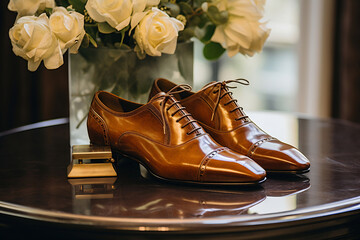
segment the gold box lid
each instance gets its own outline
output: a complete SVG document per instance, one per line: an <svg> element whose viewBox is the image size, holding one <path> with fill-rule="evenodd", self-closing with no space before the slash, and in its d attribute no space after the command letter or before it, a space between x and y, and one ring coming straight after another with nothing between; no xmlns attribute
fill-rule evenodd
<svg viewBox="0 0 360 240"><path fill-rule="evenodd" d="M112 154L110 146L87 145L73 145L72 148L72 159L108 159L112 158Z"/></svg>

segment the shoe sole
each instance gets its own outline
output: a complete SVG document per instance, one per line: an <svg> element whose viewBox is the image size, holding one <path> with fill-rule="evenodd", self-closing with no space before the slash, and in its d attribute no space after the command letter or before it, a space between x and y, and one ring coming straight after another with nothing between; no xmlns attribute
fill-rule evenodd
<svg viewBox="0 0 360 240"><path fill-rule="evenodd" d="M267 173L272 174L302 174L306 173L310 171L310 168L302 170L266 170Z"/></svg>
<svg viewBox="0 0 360 240"><path fill-rule="evenodd" d="M150 169L139 160L136 158L122 153L114 149L111 150L119 157L124 157L132 160L137 162L146 172L150 173L150 176L155 178L156 179L166 182L178 184L198 185L215 186L249 186L258 185L262 183L266 180L266 177L263 179L259 181L249 182L200 182L185 180L179 180L169 179L159 176L151 171Z"/></svg>

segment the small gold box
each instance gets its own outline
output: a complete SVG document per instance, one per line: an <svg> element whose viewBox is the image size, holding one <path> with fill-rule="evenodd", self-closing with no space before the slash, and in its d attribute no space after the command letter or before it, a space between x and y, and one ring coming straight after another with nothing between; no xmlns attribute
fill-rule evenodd
<svg viewBox="0 0 360 240"><path fill-rule="evenodd" d="M110 146L84 145L74 145L72 148L72 160L67 169L67 174L68 178L76 178L99 177L113 177L118 176L113 165L114 161L111 150Z"/></svg>
<svg viewBox="0 0 360 240"><path fill-rule="evenodd" d="M74 145L72 148L72 159L99 159L108 159L112 158L112 154L110 146L89 145L88 145Z"/></svg>

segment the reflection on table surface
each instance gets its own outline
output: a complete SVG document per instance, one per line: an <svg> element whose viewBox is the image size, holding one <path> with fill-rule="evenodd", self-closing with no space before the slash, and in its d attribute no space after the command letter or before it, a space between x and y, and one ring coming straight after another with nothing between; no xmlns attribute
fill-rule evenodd
<svg viewBox="0 0 360 240"><path fill-rule="evenodd" d="M128 159L122 159L118 166L118 177L116 182L98 183L77 184L74 180L70 180L76 190L80 184L83 189L95 189L103 188L107 195L103 195L96 191L84 198L83 191L74 191L74 205L83 207L74 209L75 213L82 214L90 213L96 215L121 217L154 218L192 218L213 217L231 215L248 214L247 210L251 207L263 201L266 197L264 189L261 187L250 188L245 190L240 190L235 188L213 187L204 187L166 183L152 178L143 177L138 164ZM106 182L112 178L104 179Z"/></svg>
<svg viewBox="0 0 360 240"><path fill-rule="evenodd" d="M74 209L74 213L123 217L174 218L191 218L214 217L245 214L260 214L264 212L263 208L268 204L261 203L268 197L282 197L281 201L283 206L282 210L291 210L296 208L296 197L291 197L291 195L305 191L310 188L310 183L308 178L304 176L293 175L283 176L273 176L267 180L267 182L260 186L246 187L222 186L210 186L204 187L166 183L153 178L141 171L138 164L128 159L123 158L118 161L118 178L70 179L69 180L73 187L73 198L74 206L80 206ZM277 212L277 208L271 208L273 212Z"/></svg>
<svg viewBox="0 0 360 240"><path fill-rule="evenodd" d="M117 165L119 178L70 179L66 179L66 168L70 161L68 125L64 124L10 134L0 137L0 156L2 167L0 171L0 201L30 207L59 212L92 216L139 218L189 219L220 218L232 216L251 217L280 212L288 214L295 210L312 208L342 200L358 197L360 192L360 181L358 177L360 170L360 126L344 122L299 118L279 115L274 117L275 122L264 116L254 121L267 132L298 147L310 160L312 165L309 173L302 175L269 175L267 180L259 186L251 187L210 187L173 184L153 179L144 174L137 163L127 159L119 159Z"/></svg>

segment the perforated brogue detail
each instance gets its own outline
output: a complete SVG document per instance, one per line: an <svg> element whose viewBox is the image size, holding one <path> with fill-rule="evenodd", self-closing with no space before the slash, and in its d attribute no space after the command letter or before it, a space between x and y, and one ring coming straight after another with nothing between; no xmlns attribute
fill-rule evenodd
<svg viewBox="0 0 360 240"><path fill-rule="evenodd" d="M253 154L254 154L256 150L260 145L264 143L272 140L276 140L276 138L272 137L267 137L269 138L265 138L254 143L250 148L248 152L247 156L251 158Z"/></svg>
<svg viewBox="0 0 360 240"><path fill-rule="evenodd" d="M221 147L223 148L219 148L214 151L213 151L206 156L202 161L199 168L199 179L201 182L204 180L202 179L205 173L207 164L208 164L211 159L217 154L223 151L229 149L225 147Z"/></svg>
<svg viewBox="0 0 360 240"><path fill-rule="evenodd" d="M89 112L89 115L98 123L101 128L103 136L104 144L106 145L110 145L110 143L108 135L108 131L107 126L104 120L91 108Z"/></svg>

